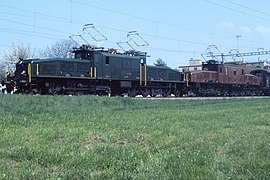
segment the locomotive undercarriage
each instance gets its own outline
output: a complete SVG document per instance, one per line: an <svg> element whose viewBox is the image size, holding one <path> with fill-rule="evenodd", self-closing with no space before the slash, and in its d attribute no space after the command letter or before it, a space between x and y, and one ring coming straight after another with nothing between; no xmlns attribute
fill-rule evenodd
<svg viewBox="0 0 270 180"><path fill-rule="evenodd" d="M39 77L37 78L32 78L32 81L22 89L18 89L18 92L23 93L30 94L41 94L62 95L84 95L88 94L107 95L111 96L111 91L109 86L107 85L109 84L103 84L95 80L88 78L89 79L83 78L59 78L43 77Z"/></svg>
<svg viewBox="0 0 270 180"><path fill-rule="evenodd" d="M151 81L147 82L147 85L141 85L139 81L126 81L127 87L123 87L121 84L122 81L117 81L102 79L80 78L60 78L42 77L34 78L33 76L31 83L23 86L19 86L18 92L28 94L40 94L63 95L82 95L91 94L95 95L120 96L127 95L131 97L134 97L138 95L145 97L149 96L154 97L158 96L167 97L171 95L178 97L183 96L184 93L187 96L198 96L202 97L217 96L250 96L269 95L270 93L269 91L262 91L258 86L246 85L225 84L215 83L190 83L188 88L184 88L183 84L171 82L159 82Z"/></svg>
<svg viewBox="0 0 270 180"><path fill-rule="evenodd" d="M122 87L121 82L123 81L116 81L104 79L78 78L64 78L60 77L56 78L48 77L33 77L30 83L24 86L19 86L24 88L18 89L18 93L33 94L40 94L63 95L84 95L91 94L95 95L120 96L127 95L131 97L134 97L138 95L145 97L149 96L153 97L160 96L166 97L172 94L178 97L182 95L181 88L182 90L182 84L176 83L152 82L148 82L147 85L141 85L139 81L127 81L124 83L129 85L126 87Z"/></svg>
<svg viewBox="0 0 270 180"><path fill-rule="evenodd" d="M135 85L131 88L128 91L128 96L133 97L140 95L144 97L145 97L149 96L154 97L158 96L167 97L173 94L174 96L178 97L182 96L181 85L177 83L173 83L155 82L150 82L145 86L141 86Z"/></svg>
<svg viewBox="0 0 270 180"><path fill-rule="evenodd" d="M238 84L240 85L232 84L228 84L210 83L191 83L188 89L188 96L198 96L202 97L215 96L258 96L263 95L263 93L258 86L246 85Z"/></svg>

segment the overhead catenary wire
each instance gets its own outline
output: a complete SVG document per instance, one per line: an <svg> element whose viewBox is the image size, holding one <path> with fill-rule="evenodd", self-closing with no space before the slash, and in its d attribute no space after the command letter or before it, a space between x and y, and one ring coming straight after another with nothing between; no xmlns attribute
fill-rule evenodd
<svg viewBox="0 0 270 180"><path fill-rule="evenodd" d="M160 47L150 46L146 46L148 47L144 47L145 49L150 50L154 52L158 52L162 51L172 53L182 54L186 54L201 53L201 51L187 50L183 50L175 49ZM115 42L108 40L108 45L112 45L111 46L115 44L113 43ZM116 47L117 51L122 51L122 49L117 48Z"/></svg>
<svg viewBox="0 0 270 180"><path fill-rule="evenodd" d="M13 6L8 5L1 3L0 2L0 6L5 7L16 10L22 11L26 13L32 14L35 12L33 11L24 9L15 7ZM44 16L44 17L48 17L60 20L70 21L69 20L68 18L60 17L56 16L43 13L37 12L37 15Z"/></svg>
<svg viewBox="0 0 270 180"><path fill-rule="evenodd" d="M234 38L234 36L230 36L223 34L219 34L217 33L200 30L198 28L194 28L183 26L176 25L167 23L168 22L163 22L155 20L142 17L133 15L126 13L121 12L114 10L109 9L97 6L88 3L77 1L79 0L72 0L72 7L73 7L74 4L91 7L97 9L104 11L113 13L117 14L122 15L140 20L146 21L149 22L156 24L162 25L175 28L178 29L186 30L204 34L217 36L227 38ZM65 20L65 22L74 23L77 24L81 24L86 23L76 19L76 23L75 23L73 18L72 21L69 19L61 17L49 15L42 13L36 13L36 15L42 15L46 17L57 18L55 19ZM30 14L34 14L36 12L32 11L14 7L13 6L5 5L7 7L30 13ZM69 2L71 1L71 0L65 0ZM1 2L0 5L3 5Z"/></svg>
<svg viewBox="0 0 270 180"><path fill-rule="evenodd" d="M39 26L34 25L36 24L30 24L16 21L8 19L2 18L0 16L0 20L2 20L8 22L22 25L34 28L38 28L44 30L50 31L58 33L66 34L70 34L70 32L61 31L45 27Z"/></svg>
<svg viewBox="0 0 270 180"><path fill-rule="evenodd" d="M199 30L200 29L188 27L176 25L165 22L158 21L156 20L150 19L143 17L137 16L130 14L121 12L114 10L108 9L103 7L95 6L95 5L84 2L81 2L77 0L73 0L72 2L79 5L91 7L96 9L104 11L109 12L116 14L122 15L133 18L144 21L149 22L156 24L162 25L175 28L178 29L182 29L191 31L199 33L211 35L215 35L224 37L228 38L228 37L232 38L232 36L228 36L223 34L219 34L211 32Z"/></svg>
<svg viewBox="0 0 270 180"><path fill-rule="evenodd" d="M17 13L5 11L0 11L0 14L2 14L14 16L22 18L22 17L24 18L33 19L34 14L38 20L51 21L55 22L59 22L69 24L71 23L65 20L57 19L43 16L39 16L39 14L38 13L33 11L32 14ZM79 23L83 23L81 22L76 22Z"/></svg>
<svg viewBox="0 0 270 180"><path fill-rule="evenodd" d="M207 42L192 41L181 39L171 37L167 37L163 36L150 34L146 33L139 33L145 37L155 38L171 41L177 42L178 44L180 43L189 44L193 45L191 44L198 45L209 46L209 43ZM120 32L127 32L127 30L126 30L115 28L104 26L96 25L96 27L107 29ZM261 42L252 41L246 40L242 40L245 41L246 41L254 43L263 43ZM252 48L250 47L246 47L242 46L242 47L247 48ZM235 37L232 37L232 39L235 39ZM231 46L228 46L228 48L231 48ZM269 42L265 42L265 43L269 43L270 44ZM224 44L223 46L225 46ZM192 52L194 52L193 50Z"/></svg>
<svg viewBox="0 0 270 180"><path fill-rule="evenodd" d="M264 15L270 17L270 14L269 14L265 12L254 9L241 4L234 2L230 0L223 0L225 1L232 4L237 6L248 10L251 11Z"/></svg>
<svg viewBox="0 0 270 180"><path fill-rule="evenodd" d="M46 38L56 40L60 38L64 38L67 36L62 36L46 33L37 32L33 33L33 31L29 31L17 29L5 28L0 28L0 31L3 32L12 33L24 35L36 37Z"/></svg>
<svg viewBox="0 0 270 180"><path fill-rule="evenodd" d="M175 28L178 29L183 29L201 33L209 35L212 35L227 38L235 39L235 36L230 36L222 34L213 33L200 30L193 28L183 26L179 26L162 22L150 19L137 16L126 13L119 12L117 11L99 7L97 6L86 3L83 3L77 0L67 0L67 1L72 3L72 6L76 4L78 2L82 5L100 9L101 10L127 16L133 18L154 23L157 24ZM53 21L64 22L62 23L80 24L81 26L82 22L78 20L73 19L72 15L68 18L59 17L42 13L36 13L36 20L40 19L48 19L52 18ZM147 33L140 33L141 35L150 37L155 38L173 41L190 44L203 45L209 45L209 43L205 42L197 42L181 39L169 37L161 36L157 33L154 35ZM72 33L70 32L59 31L57 30L45 27L33 25L16 21L10 20L5 19L5 21L9 21L10 22L28 26L34 28L36 28L53 32L60 34L62 34L58 36L68 37ZM11 8L26 12L30 14L29 17L30 18L32 13L32 19L33 17L34 11L31 11L23 9L10 6L9 7ZM118 29L117 30L117 31L122 32L128 32L128 30ZM106 29L115 29L116 31L116 28L106 27L102 26ZM243 39L243 41L247 41L249 40ZM23 33L30 33L28 32L20 32ZM185 51L188 52L195 52L193 51ZM257 43L255 41L251 41L255 43ZM1 2L0 5L2 5Z"/></svg>
<svg viewBox="0 0 270 180"><path fill-rule="evenodd" d="M183 26L176 25L165 22L158 21L156 20L150 19L143 17L137 16L130 14L121 12L114 10L109 9L84 2L83 2L76 0L71 1L75 4L77 3L77 4L94 8L100 10L113 13L122 15L133 18L138 19L144 21L150 22L156 24L162 25L175 28L178 29L182 29L192 31L198 33L207 34L207 35L223 37L224 38L229 38L233 39L236 37L234 36L230 36L223 34L206 31L200 30L198 28L194 28ZM245 14L250 16L258 18L262 20L265 20L270 21L270 19L268 19L261 17L248 13ZM246 12L236 10L232 8L221 5L220 6L224 8L227 8L231 10L234 10L240 13L244 13ZM216 5L220 5L208 0L202 0L210 3L214 3ZM247 39L246 41L248 41ZM253 40L252 42L254 42Z"/></svg>
<svg viewBox="0 0 270 180"><path fill-rule="evenodd" d="M265 21L270 22L270 18L266 18L256 15L243 11L229 7L215 2L208 0L201 0L203 1L211 4L217 6L224 8L228 10L236 12L242 14L258 19Z"/></svg>
<svg viewBox="0 0 270 180"><path fill-rule="evenodd" d="M53 29L40 26L36 26L35 24L31 25L33 24L24 23L8 19L2 18L0 16L0 20L2 20L13 23L19 24L30 27L34 28L38 28L43 30L47 30L53 32L61 33L62 34L66 34L67 36L68 38L68 36L73 33L67 32L56 30ZM194 44L208 45L208 43L196 42L189 41L181 39L174 38L161 36L154 35L143 33L141 33L142 35L150 37L163 39L167 40L176 41L178 42L179 41L183 43ZM107 29L119 31L123 32L127 32L128 30L119 29L113 28L102 26L96 26L99 27ZM65 37L63 36L62 36L63 38ZM5 31L7 31L6 29ZM25 33L24 31L23 33ZM28 31L27 33L29 33ZM45 34L44 32L43 34ZM58 36L60 36L59 34Z"/></svg>
<svg viewBox="0 0 270 180"><path fill-rule="evenodd" d="M77 4L94 8L101 10L118 14L123 15L141 20L147 21L150 22L157 24L163 25L179 29L183 29L193 31L199 33L207 34L213 36L217 36L225 38L229 38L234 39L235 37L222 34L215 33L211 32L204 31L193 28L183 26L179 26L167 23L154 20L125 13L114 10L109 9L97 6L88 3L77 1L79 0L65 0L68 1L70 4L71 2L71 14L72 12L72 8L74 4ZM3 6L14 9L29 13L33 15L34 14L37 16L37 15L41 15L45 17L48 17L60 20L65 20L61 22L63 22L75 24L80 24L80 25L85 22L83 22L79 20L76 20L76 22L72 19L73 20L70 19L61 17L50 15L43 13L37 13L34 11L27 10L25 9L19 8L1 3L0 4L2 6ZM243 39L243 41L257 43L267 43L265 42L259 42ZM218 4L208 0L202 0L210 3L214 3L215 5L219 5ZM186 42L187 42L187 40L181 40L179 41ZM155 37L160 38L157 33ZM122 30L120 31L127 32L126 30ZM37 18L35 19L40 18L42 17L35 17ZM223 7L226 7L222 5L220 5ZM230 9L234 10L231 8L230 8ZM230 0L226 0L228 1Z"/></svg>

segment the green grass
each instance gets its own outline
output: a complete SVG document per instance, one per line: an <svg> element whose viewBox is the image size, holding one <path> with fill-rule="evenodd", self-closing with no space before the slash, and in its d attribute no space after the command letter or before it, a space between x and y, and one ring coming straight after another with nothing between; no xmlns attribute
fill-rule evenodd
<svg viewBox="0 0 270 180"><path fill-rule="evenodd" d="M43 96L1 95L0 100L0 179L90 179L224 179L270 179L270 99L206 100L148 100L114 97L115 98L88 96L71 97L67 96Z"/></svg>

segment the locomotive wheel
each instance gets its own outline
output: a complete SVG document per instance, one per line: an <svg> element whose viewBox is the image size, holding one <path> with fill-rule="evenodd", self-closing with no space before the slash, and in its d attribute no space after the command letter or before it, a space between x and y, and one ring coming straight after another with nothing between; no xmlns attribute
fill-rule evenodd
<svg viewBox="0 0 270 180"><path fill-rule="evenodd" d="M32 95L34 95L41 94L41 90L37 88L33 88L35 89L32 89Z"/></svg>
<svg viewBox="0 0 270 180"><path fill-rule="evenodd" d="M176 90L175 93L175 97L181 97L181 91L180 90Z"/></svg>
<svg viewBox="0 0 270 180"><path fill-rule="evenodd" d="M133 89L128 91L128 96L131 97L136 97L137 93L136 89Z"/></svg>
<svg viewBox="0 0 270 180"><path fill-rule="evenodd" d="M151 95L151 97L155 97L162 94L162 93L161 89L153 89L155 88L151 89L150 97Z"/></svg>
<svg viewBox="0 0 270 180"><path fill-rule="evenodd" d="M52 95L58 95L60 91L59 89L52 89Z"/></svg>
<svg viewBox="0 0 270 180"><path fill-rule="evenodd" d="M60 85L58 85L54 88L50 88L49 90L50 94L54 95L58 95L62 93L61 92L62 89Z"/></svg>
<svg viewBox="0 0 270 180"><path fill-rule="evenodd" d="M162 93L162 97L168 97L168 94L166 93Z"/></svg>
<svg viewBox="0 0 270 180"><path fill-rule="evenodd" d="M147 97L150 93L150 90L146 89L142 90L142 95L143 97Z"/></svg>
<svg viewBox="0 0 270 180"><path fill-rule="evenodd" d="M164 97L168 97L169 95L169 91L165 90L163 90L162 95Z"/></svg>

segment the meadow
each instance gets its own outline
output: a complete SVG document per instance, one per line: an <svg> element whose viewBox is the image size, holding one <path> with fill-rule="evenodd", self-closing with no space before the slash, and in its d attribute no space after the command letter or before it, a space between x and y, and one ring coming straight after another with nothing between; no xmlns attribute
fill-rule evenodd
<svg viewBox="0 0 270 180"><path fill-rule="evenodd" d="M35 96L13 95L0 95L0 179L270 179L270 98L260 99L201 100L149 100L118 97L74 96Z"/></svg>

